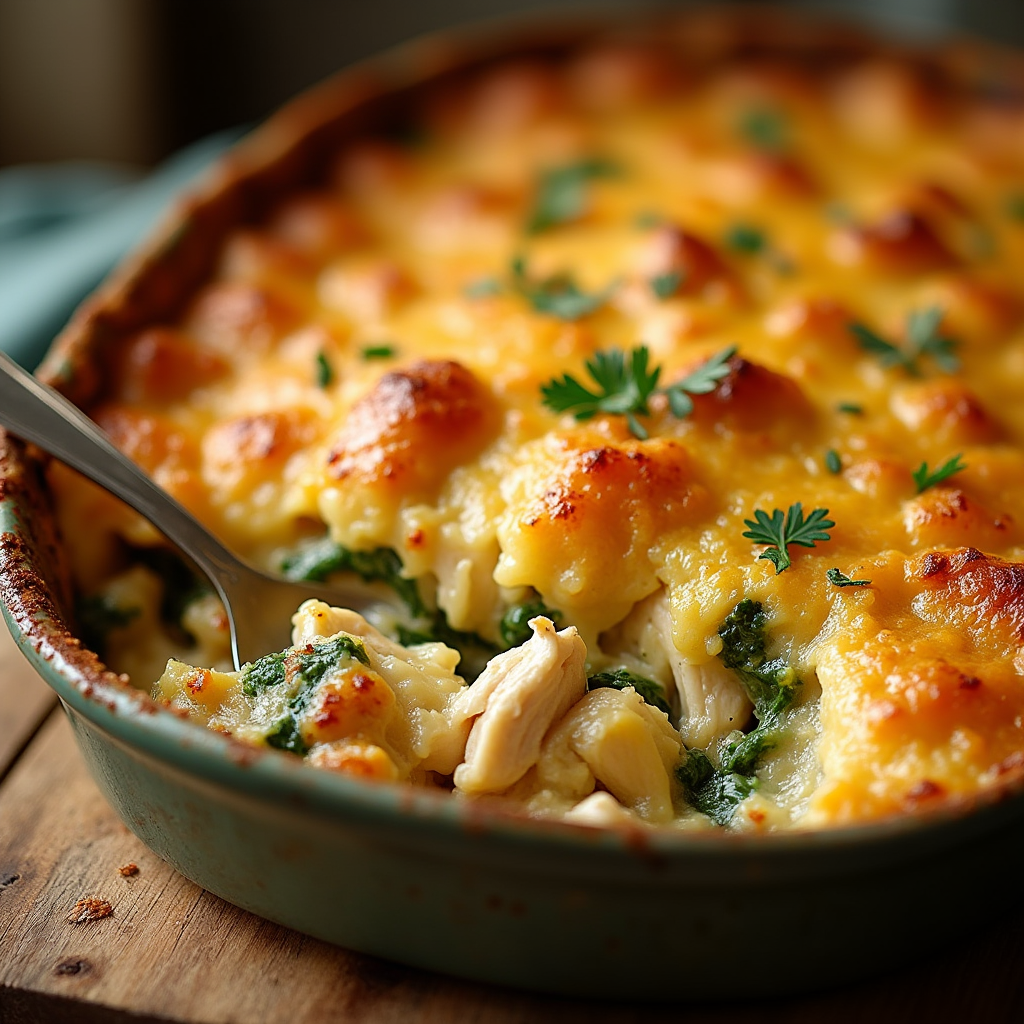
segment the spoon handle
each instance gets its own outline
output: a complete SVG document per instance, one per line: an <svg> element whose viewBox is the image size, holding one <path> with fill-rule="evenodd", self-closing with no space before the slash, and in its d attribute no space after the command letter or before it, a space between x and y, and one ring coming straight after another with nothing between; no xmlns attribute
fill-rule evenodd
<svg viewBox="0 0 1024 1024"><path fill-rule="evenodd" d="M4 353L0 352L0 425L22 439L33 443L117 496L159 528L166 537L189 554L223 595L219 579L237 577L238 560L176 500L146 476L136 465L120 452L88 417L58 393L29 374Z"/></svg>

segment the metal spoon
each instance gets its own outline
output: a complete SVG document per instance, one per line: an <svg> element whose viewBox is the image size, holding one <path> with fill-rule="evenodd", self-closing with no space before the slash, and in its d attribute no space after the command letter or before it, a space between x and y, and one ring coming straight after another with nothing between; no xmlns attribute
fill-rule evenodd
<svg viewBox="0 0 1024 1024"><path fill-rule="evenodd" d="M233 555L175 499L164 491L121 453L89 418L57 392L40 382L0 351L0 425L18 437L34 443L127 503L163 533L207 576L222 601L228 620L235 667L290 645L291 617L301 602L314 596L333 605L359 609L375 599L368 589L357 586L343 588L310 582L292 582L264 573Z"/></svg>

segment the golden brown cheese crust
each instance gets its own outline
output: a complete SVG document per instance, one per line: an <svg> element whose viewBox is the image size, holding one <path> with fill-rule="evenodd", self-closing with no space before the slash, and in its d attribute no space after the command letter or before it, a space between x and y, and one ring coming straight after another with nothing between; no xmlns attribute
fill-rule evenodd
<svg viewBox="0 0 1024 1024"><path fill-rule="evenodd" d="M394 547L410 575L429 581L450 624L495 639L502 610L527 595L560 610L601 660L600 638L646 598L663 591L671 616L673 653L689 673L716 657L719 624L744 596L765 604L773 634L814 695L820 682L820 788L787 812L793 822L835 823L915 809L994 784L1024 754L1020 506L1024 503L1024 288L1017 270L1024 258L1024 102L1010 66L1003 103L976 86L986 62L961 54L918 58L883 52L851 37L710 14L649 42L595 41L564 57L502 61L420 96L412 142L370 135L342 143L319 179L227 238L214 273L173 323L153 324L125 339L97 419L124 450L245 554L261 559L320 528L352 548ZM584 364L597 352L647 345L662 388L685 379L714 354L735 346L723 378L680 419L660 392L639 415L642 438L620 416L602 412L583 425L542 405L540 387L566 373L591 386ZM786 508L829 508L832 539L813 548L790 547L793 565L780 575L743 533L754 511ZM317 747L323 766L391 778L375 739L353 746ZM61 481L69 508L100 508L109 533L138 541L123 512L89 503ZM923 489L915 477L959 455L964 468ZM594 298L585 312L567 316L550 295ZM936 311L928 345L913 331L912 316ZM839 589L825 574L835 567L871 584ZM566 172L568 197L544 194Z"/></svg>

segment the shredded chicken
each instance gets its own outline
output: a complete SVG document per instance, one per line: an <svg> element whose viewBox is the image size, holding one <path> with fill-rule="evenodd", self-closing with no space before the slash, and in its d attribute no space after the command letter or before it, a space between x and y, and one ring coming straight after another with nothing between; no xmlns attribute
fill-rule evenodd
<svg viewBox="0 0 1024 1024"><path fill-rule="evenodd" d="M519 780L537 761L545 734L586 692L586 647L573 626L557 633L550 619L540 616L529 621L535 635L524 644L492 659L472 687L457 696L450 707L452 730L457 732L465 721L472 720L464 761L454 770L455 787L467 793L501 792Z"/></svg>
<svg viewBox="0 0 1024 1024"><path fill-rule="evenodd" d="M747 724L752 706L738 678L716 659L697 665L687 662L673 644L671 612L666 591L662 589L638 604L612 638L611 644L620 646L649 667L653 675L665 681L670 677L674 684L678 705L678 728L687 747L706 748L716 739Z"/></svg>

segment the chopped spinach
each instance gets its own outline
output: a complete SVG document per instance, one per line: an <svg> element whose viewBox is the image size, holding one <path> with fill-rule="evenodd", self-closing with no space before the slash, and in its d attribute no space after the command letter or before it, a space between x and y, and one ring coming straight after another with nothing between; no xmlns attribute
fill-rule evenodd
<svg viewBox="0 0 1024 1024"><path fill-rule="evenodd" d="M294 715L288 713L279 723L276 729L265 737L267 744L272 747L283 750L302 756L308 752L309 746L304 740L300 732Z"/></svg>
<svg viewBox="0 0 1024 1024"><path fill-rule="evenodd" d="M398 642L405 646L412 646L424 643L442 643L460 653L459 672L470 683L474 682L484 669L490 659L501 652L499 647L474 632L457 630L451 627L443 610L438 608L429 620L414 627L397 624L396 629Z"/></svg>
<svg viewBox="0 0 1024 1024"><path fill-rule="evenodd" d="M767 652L766 613L761 603L746 599L741 601L723 623L718 632L724 644L718 658L737 674L753 704L757 726L747 734L737 733L721 747L717 768L704 751L688 750L686 759L675 771L691 804L721 825L730 821L738 804L757 788L758 781L754 773L761 757L778 743L784 723L785 712L794 699L800 682L793 668L782 658L769 659Z"/></svg>
<svg viewBox="0 0 1024 1024"><path fill-rule="evenodd" d="M79 597L75 608L77 620L87 646L94 650L101 649L108 635L112 630L125 627L141 613L141 609L137 607L122 607L112 600L107 594L101 594Z"/></svg>
<svg viewBox="0 0 1024 1024"><path fill-rule="evenodd" d="M665 698L664 689L660 683L621 668L609 671L597 673L588 677L587 684L588 690L606 687L622 690L631 687L641 696L644 701L662 711L667 715L671 715L671 708Z"/></svg>
<svg viewBox="0 0 1024 1024"><path fill-rule="evenodd" d="M355 637L342 633L327 640L282 652L271 653L243 667L241 674L241 690L252 701L267 689L291 683L295 688L288 702L288 711L276 724L266 736L267 745L301 755L309 750L298 727L297 718L307 707L311 696L327 674L348 658L369 666L369 660L362 642Z"/></svg>
<svg viewBox="0 0 1024 1024"><path fill-rule="evenodd" d="M391 548L378 548L371 551L353 551L326 537L304 545L284 558L281 566L282 572L288 579L321 582L336 572L353 572L366 582L379 581L388 585L403 602L414 617L426 615L427 610L419 591L417 581L402 575L402 563L397 553Z"/></svg>
<svg viewBox="0 0 1024 1024"><path fill-rule="evenodd" d="M511 607L502 618L499 629L502 641L507 650L520 645L531 638L532 632L528 621L537 616L545 616L557 624L562 618L562 612L547 607L539 598Z"/></svg>
<svg viewBox="0 0 1024 1024"><path fill-rule="evenodd" d="M757 789L758 782L756 778L732 772L718 770L703 751L696 749L688 751L686 758L676 769L676 776L683 788L688 802L718 825L727 825L732 818L739 803Z"/></svg>

